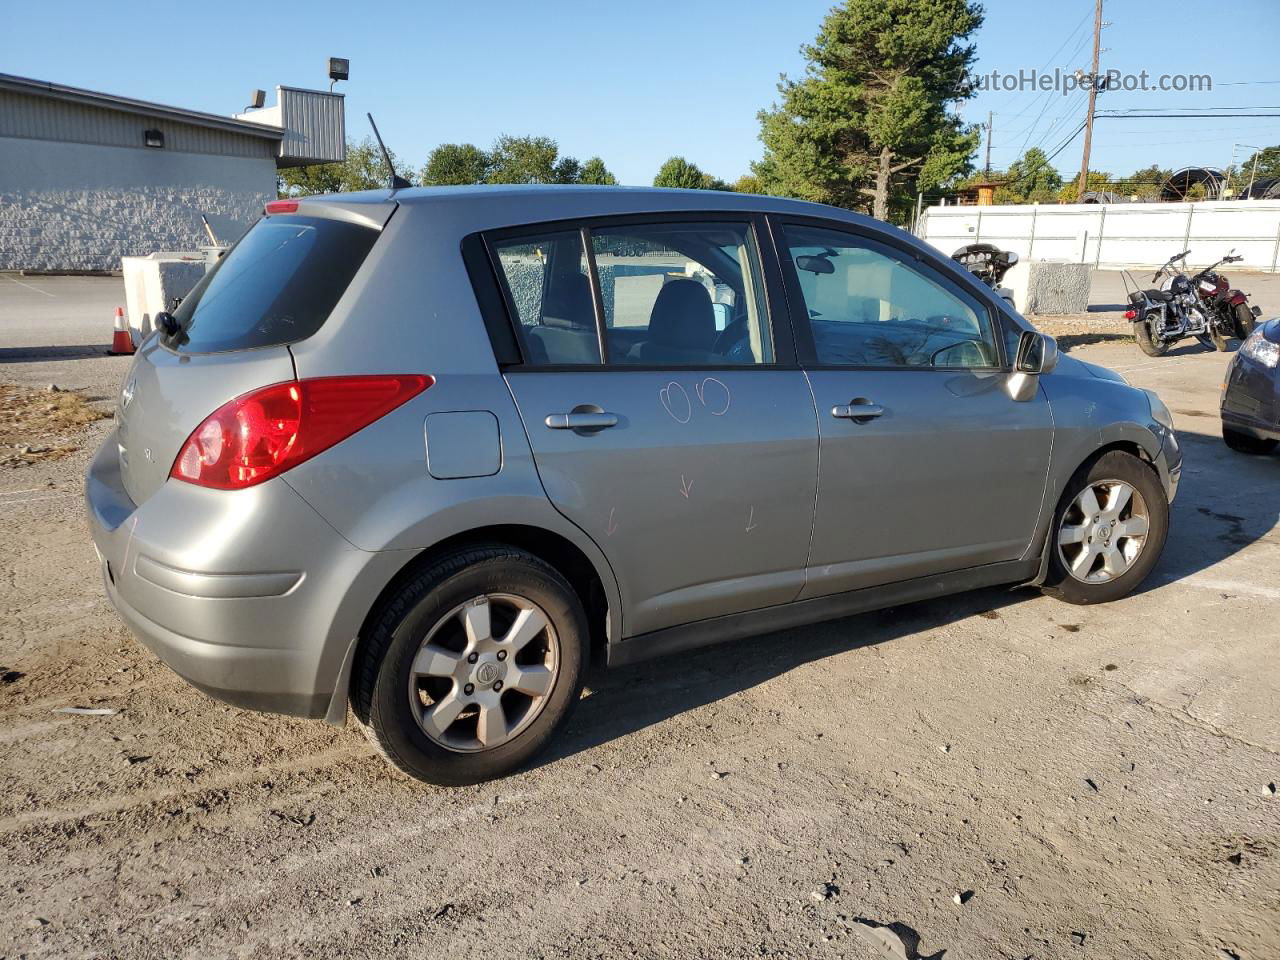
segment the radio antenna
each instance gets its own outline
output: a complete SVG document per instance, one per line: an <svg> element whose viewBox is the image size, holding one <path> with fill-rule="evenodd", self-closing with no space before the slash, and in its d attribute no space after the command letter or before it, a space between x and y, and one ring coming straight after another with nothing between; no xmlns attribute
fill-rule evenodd
<svg viewBox="0 0 1280 960"><path fill-rule="evenodd" d="M410 182L397 174L392 163L389 153L381 137L371 113L366 113L390 175L390 189L394 191L413 186Z"/></svg>

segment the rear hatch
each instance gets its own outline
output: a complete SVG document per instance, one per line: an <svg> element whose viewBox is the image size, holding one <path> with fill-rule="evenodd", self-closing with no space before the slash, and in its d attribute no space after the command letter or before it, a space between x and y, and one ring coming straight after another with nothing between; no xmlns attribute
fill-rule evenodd
<svg viewBox="0 0 1280 960"><path fill-rule="evenodd" d="M141 504L164 483L183 444L201 422L227 401L257 388L296 378L289 345L319 331L359 270L396 205L382 194L371 197L273 202L267 206L267 216L255 223L173 311L180 329L173 336L153 335L139 350L124 383L117 410L119 452L125 488L135 504Z"/></svg>

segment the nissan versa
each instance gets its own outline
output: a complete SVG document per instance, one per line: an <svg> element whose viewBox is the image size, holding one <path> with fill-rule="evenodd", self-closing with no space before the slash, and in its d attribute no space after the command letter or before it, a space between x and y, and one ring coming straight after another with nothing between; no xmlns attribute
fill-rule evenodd
<svg viewBox="0 0 1280 960"><path fill-rule="evenodd" d="M1148 575L1163 549L1182 460L1169 413L1159 399L1103 369L1067 357L965 270L900 230L857 214L800 202L716 192L574 187L486 187L385 191L275 202L137 352L120 397L116 428L88 470L86 502L109 597L137 636L178 673L209 694L246 707L344 721L349 708L389 761L413 777L447 785L508 774L546 746L578 700L589 659L613 665L927 597L996 584L1032 584L1071 603L1109 602L1128 594Z"/></svg>

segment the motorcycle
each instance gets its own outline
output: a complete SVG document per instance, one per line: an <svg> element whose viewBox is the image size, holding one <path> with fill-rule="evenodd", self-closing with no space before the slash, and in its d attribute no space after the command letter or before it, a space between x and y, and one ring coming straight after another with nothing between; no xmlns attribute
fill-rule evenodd
<svg viewBox="0 0 1280 960"><path fill-rule="evenodd" d="M1160 287L1142 289L1126 271L1126 288L1131 283L1138 288L1127 294L1130 307L1123 316L1134 324L1135 339L1144 354L1155 357L1164 355L1175 342L1186 337L1193 337L1209 349L1228 350L1228 340L1239 333L1233 303L1231 312L1226 314L1216 306L1205 304L1199 284L1202 277L1206 285L1213 283L1216 296L1217 282L1208 280L1203 270L1193 278L1175 266L1184 262L1190 251L1184 251L1167 260L1154 274L1151 281Z"/></svg>
<svg viewBox="0 0 1280 960"><path fill-rule="evenodd" d="M977 243L958 248L951 256L953 260L965 268L991 289L1012 308L1014 304L1013 292L1008 288L999 286L1004 276L1018 261L1017 253L1003 251L991 244Z"/></svg>
<svg viewBox="0 0 1280 960"><path fill-rule="evenodd" d="M1240 262L1244 257L1229 252L1224 258L1191 277L1202 305L1217 322L1216 327L1220 330L1229 328L1242 343L1253 331L1261 311L1258 307L1248 305L1248 295L1237 289L1231 288L1226 278L1215 271L1220 264Z"/></svg>

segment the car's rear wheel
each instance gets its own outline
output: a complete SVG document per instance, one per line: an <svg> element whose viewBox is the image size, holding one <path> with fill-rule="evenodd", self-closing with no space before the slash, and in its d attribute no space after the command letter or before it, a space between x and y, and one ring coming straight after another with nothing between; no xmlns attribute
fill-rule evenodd
<svg viewBox="0 0 1280 960"><path fill-rule="evenodd" d="M550 742L580 696L589 643L586 619L578 595L558 572L534 556L512 547L475 547L441 558L407 582L386 602L363 639L352 692L354 711L366 734L390 763L416 779L443 785L471 784L503 776L528 762Z"/></svg>
<svg viewBox="0 0 1280 960"><path fill-rule="evenodd" d="M1224 425L1222 431L1224 441L1229 448L1235 451L1247 454L1263 455L1271 453L1277 447L1277 440L1268 438L1259 438L1230 428Z"/></svg>
<svg viewBox="0 0 1280 960"><path fill-rule="evenodd" d="M1169 509L1167 497L1156 473L1137 456L1121 451L1112 451L1079 469L1068 484L1056 512L1050 534L1050 563L1044 591L1065 601L1078 604L1108 602L1127 595L1145 579L1158 560L1167 536Z"/></svg>

